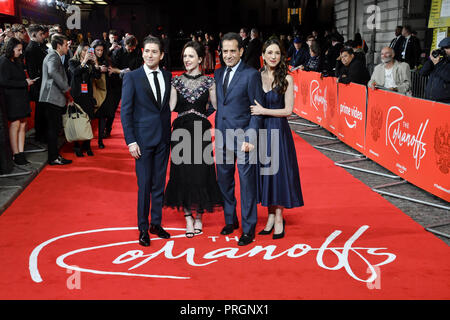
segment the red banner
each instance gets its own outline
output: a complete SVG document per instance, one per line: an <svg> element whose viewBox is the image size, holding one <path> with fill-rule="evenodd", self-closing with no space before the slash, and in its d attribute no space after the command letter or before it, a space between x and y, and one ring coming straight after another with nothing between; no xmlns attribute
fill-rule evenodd
<svg viewBox="0 0 450 320"><path fill-rule="evenodd" d="M450 109L448 105L410 97L403 95L385 91L368 89L367 123L366 138L366 156L399 176L425 190L450 202L450 173Z"/></svg>
<svg viewBox="0 0 450 320"><path fill-rule="evenodd" d="M320 74L316 72L307 72L298 70L300 71L295 71L296 75L294 78L296 82L296 94L295 99L294 112L301 117L309 120L333 132L335 127L336 117L337 95L336 82L336 78L331 77L321 78Z"/></svg>
<svg viewBox="0 0 450 320"><path fill-rule="evenodd" d="M365 86L353 83L348 84L338 84L338 100L337 113L338 113L336 122L337 124L336 132L333 132L339 139L360 152L363 153L365 148L365 136L367 92Z"/></svg>
<svg viewBox="0 0 450 320"><path fill-rule="evenodd" d="M13 16L15 15L15 11L14 0L0 0L0 14L12 15Z"/></svg>

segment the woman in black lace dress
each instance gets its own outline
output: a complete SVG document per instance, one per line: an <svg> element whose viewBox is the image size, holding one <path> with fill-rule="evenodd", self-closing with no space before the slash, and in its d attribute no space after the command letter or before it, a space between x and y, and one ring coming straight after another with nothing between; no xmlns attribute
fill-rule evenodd
<svg viewBox="0 0 450 320"><path fill-rule="evenodd" d="M211 125L206 115L207 105L209 100L216 109L215 83L213 78L202 75L199 67L204 57L205 53L203 46L197 42L188 42L183 49L183 61L186 69L185 73L172 79L172 84L170 100L170 108L179 114L172 124L172 135L170 177L165 192L165 205L184 210L186 221L186 237L190 238L202 232L202 215L205 211L212 212L215 207L223 206L223 199L217 181L211 139ZM196 214L195 220L192 214L193 210Z"/></svg>

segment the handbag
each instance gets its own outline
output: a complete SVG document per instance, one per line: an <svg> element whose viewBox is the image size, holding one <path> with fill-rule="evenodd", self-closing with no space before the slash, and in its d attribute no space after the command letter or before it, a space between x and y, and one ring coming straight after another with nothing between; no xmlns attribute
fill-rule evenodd
<svg viewBox="0 0 450 320"><path fill-rule="evenodd" d="M102 105L106 97L107 92L106 83L106 78L105 74L102 74L100 79L93 79L93 97L95 98L96 102L96 103L94 107L94 112L95 114Z"/></svg>
<svg viewBox="0 0 450 320"><path fill-rule="evenodd" d="M65 114L63 114L62 119L66 139L68 142L77 141L91 140L93 138L93 134L91 125L89 117L82 109L78 104L74 103L73 102L73 106L68 106Z"/></svg>

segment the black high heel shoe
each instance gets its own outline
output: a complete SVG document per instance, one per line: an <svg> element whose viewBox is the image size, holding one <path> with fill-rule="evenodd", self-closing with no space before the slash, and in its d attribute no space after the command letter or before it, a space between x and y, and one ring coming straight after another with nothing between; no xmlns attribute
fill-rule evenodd
<svg viewBox="0 0 450 320"><path fill-rule="evenodd" d="M285 235L285 221L283 218L283 231L281 233L277 234L276 235L274 232L273 237L274 240L283 238Z"/></svg>
<svg viewBox="0 0 450 320"><path fill-rule="evenodd" d="M271 234L274 229L274 224L271 229L267 231L263 229L263 230L258 233L258 235L267 235Z"/></svg>

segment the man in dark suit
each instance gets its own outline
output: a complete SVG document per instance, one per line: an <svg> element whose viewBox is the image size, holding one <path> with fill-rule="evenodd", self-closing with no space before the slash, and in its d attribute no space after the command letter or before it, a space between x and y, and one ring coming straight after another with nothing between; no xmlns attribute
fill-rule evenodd
<svg viewBox="0 0 450 320"><path fill-rule="evenodd" d="M412 30L410 26L404 26L402 30L402 35L404 38L402 44L401 55L399 61L406 62L410 65L411 70L416 68L419 64L420 60L421 50L420 41L416 37L412 35Z"/></svg>
<svg viewBox="0 0 450 320"><path fill-rule="evenodd" d="M240 36L242 41L242 45L244 50L243 57L245 57L250 40L250 38L248 36L248 29L246 28L241 28L240 31Z"/></svg>
<svg viewBox="0 0 450 320"><path fill-rule="evenodd" d="M264 94L262 88L261 77L258 71L244 63L241 59L244 50L239 35L235 33L228 33L222 37L222 49L225 66L215 71L217 104L215 144L218 182L224 199L225 226L221 232L222 235L231 234L234 230L239 228L239 224L236 210L235 185L235 179L236 156L240 182L241 200L242 235L237 245L248 245L253 241L257 219L257 177L256 152L257 132L262 126L262 117L252 115L249 107L256 101L264 105ZM242 134L236 132L240 130Z"/></svg>
<svg viewBox="0 0 450 320"><path fill-rule="evenodd" d="M258 70L262 67L261 64L260 58L262 54L262 43L260 39L259 38L259 33L257 29L253 28L251 31L251 39L248 45L247 50L243 59L246 64Z"/></svg>
<svg viewBox="0 0 450 320"><path fill-rule="evenodd" d="M170 148L171 122L171 114L169 106L169 101L171 86L171 73L164 70L159 69L159 64L164 55L163 46L159 39L148 36L143 43L144 48L142 56L144 60L144 65L137 69L125 74L122 89L122 95L121 118L125 139L131 155L135 158L136 172L138 184L138 202L137 211L138 215L139 243L143 246L150 246L149 225L150 199L151 201L151 216L150 233L155 234L162 238L170 238L169 234L161 226L163 199L166 177L166 172Z"/></svg>
<svg viewBox="0 0 450 320"><path fill-rule="evenodd" d="M404 41L404 37L402 35L402 31L403 27L398 25L395 31L395 37L391 42L389 47L393 49L394 49L395 55L395 60L400 61L401 57L403 41Z"/></svg>
<svg viewBox="0 0 450 320"><path fill-rule="evenodd" d="M114 88L113 93L112 103L115 107L116 111L120 101L122 81L123 78L126 73L139 68L142 66L143 62L141 51L138 47L138 41L134 35L128 35L124 40L124 46L119 48L114 51L111 60L112 66L110 67L111 83L112 88ZM104 138L109 137L111 133L113 124L115 117L115 111L112 117L108 117L106 121L105 128Z"/></svg>
<svg viewBox="0 0 450 320"><path fill-rule="evenodd" d="M35 102L35 140L42 143L47 143L46 132L46 120L44 107L39 101L39 96L42 80L42 67L45 56L46 57L47 53L42 45L44 41L44 28L40 25L35 24L29 26L28 30L30 41L27 46L24 53L27 71L30 79L37 79L30 88L30 100Z"/></svg>

